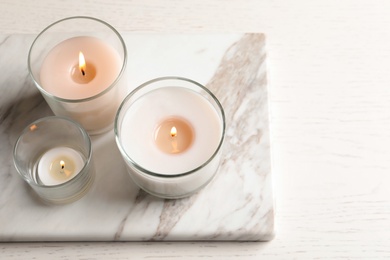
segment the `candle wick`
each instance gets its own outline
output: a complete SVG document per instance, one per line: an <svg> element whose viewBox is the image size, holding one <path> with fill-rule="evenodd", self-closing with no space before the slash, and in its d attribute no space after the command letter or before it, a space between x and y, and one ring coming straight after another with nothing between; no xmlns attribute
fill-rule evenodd
<svg viewBox="0 0 390 260"><path fill-rule="evenodd" d="M81 69L82 75L85 76L85 72L84 69Z"/></svg>

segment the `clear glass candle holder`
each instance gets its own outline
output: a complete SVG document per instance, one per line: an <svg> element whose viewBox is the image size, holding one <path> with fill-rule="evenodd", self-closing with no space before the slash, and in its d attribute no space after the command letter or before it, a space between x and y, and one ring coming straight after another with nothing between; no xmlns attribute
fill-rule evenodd
<svg viewBox="0 0 390 260"><path fill-rule="evenodd" d="M20 175L40 197L46 202L54 204L60 204L72 202L84 196L92 184L95 176L95 171L92 159L92 151L91 142L89 136L83 128L77 123L66 118L53 116L40 119L32 123L26 127L16 142L13 155L15 167Z"/></svg>
<svg viewBox="0 0 390 260"><path fill-rule="evenodd" d="M120 107L117 114L114 128L117 145L126 163L129 175L138 186L149 193L158 197L172 199L185 197L195 193L210 182L219 167L225 133L225 118L223 109L219 101L207 88L196 82L189 79L177 77L163 77L146 82L134 90L125 98Z"/></svg>
<svg viewBox="0 0 390 260"><path fill-rule="evenodd" d="M33 42L28 55L28 68L33 81L49 105L55 115L67 117L79 122L90 135L103 133L113 128L115 115L120 104L127 92L126 73L127 53L125 43L120 34L109 24L96 18L86 17L71 17L53 23L42 31Z"/></svg>

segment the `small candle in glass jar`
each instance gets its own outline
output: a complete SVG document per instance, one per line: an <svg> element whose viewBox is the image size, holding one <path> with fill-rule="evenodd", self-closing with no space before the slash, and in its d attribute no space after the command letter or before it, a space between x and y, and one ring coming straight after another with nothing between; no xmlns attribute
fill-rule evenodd
<svg viewBox="0 0 390 260"><path fill-rule="evenodd" d="M68 147L57 147L49 150L43 154L38 163L37 171L37 175L38 181L47 186L58 185L68 181L74 178L81 171L84 164L84 161L81 155L76 151Z"/></svg>

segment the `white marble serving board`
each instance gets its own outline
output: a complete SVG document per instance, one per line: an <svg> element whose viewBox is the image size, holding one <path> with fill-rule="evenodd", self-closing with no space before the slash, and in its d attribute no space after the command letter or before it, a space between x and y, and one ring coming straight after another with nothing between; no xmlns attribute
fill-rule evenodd
<svg viewBox="0 0 390 260"><path fill-rule="evenodd" d="M130 241L233 240L264 241L272 239L274 230L274 213L271 179L268 96L265 60L265 39L263 34L195 34L183 35L161 34L123 34L128 50L128 76L129 90L150 79L161 76L180 76L190 78L207 86L217 97L224 107L227 121L226 141L224 145L221 165L217 174L208 186L190 197L178 200L165 200L154 197L140 190L129 177L115 142L113 131L92 138L97 175L93 186L86 196L74 203L61 206L50 206L43 204L17 174L12 161L12 151L14 143L24 127L36 119L53 114L32 82L27 71L27 55L34 35L0 35L0 88L0 241Z"/></svg>

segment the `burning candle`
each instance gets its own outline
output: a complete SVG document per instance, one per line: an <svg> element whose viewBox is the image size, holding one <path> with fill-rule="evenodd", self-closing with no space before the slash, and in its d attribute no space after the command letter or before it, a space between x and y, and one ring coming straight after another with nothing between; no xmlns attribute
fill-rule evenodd
<svg viewBox="0 0 390 260"><path fill-rule="evenodd" d="M80 50L79 55L79 63L72 68L71 73L72 80L77 83L82 84L86 84L93 80L95 78L96 74L96 69L94 65L92 64L88 64L88 68L87 70L87 65L83 54Z"/></svg>
<svg viewBox="0 0 390 260"><path fill-rule="evenodd" d="M14 148L14 160L15 166L19 174L44 201L56 204L68 203L81 198L90 188L94 178L94 168L92 160L92 149L90 137L80 125L66 118L52 116L40 119L28 125L19 137Z"/></svg>
<svg viewBox="0 0 390 260"><path fill-rule="evenodd" d="M221 138L222 128L222 124L217 113L210 103L200 95L193 91L177 87L165 87L167 88L158 89L151 92L138 99L126 112L124 116L121 131L125 133L122 137L122 144L124 149L131 159L142 167L153 172L171 175L187 172L192 170L200 166L210 158L217 148ZM172 136L171 128L175 126L178 132Z"/></svg>
<svg viewBox="0 0 390 260"><path fill-rule="evenodd" d="M112 84L118 76L121 68L121 61L118 53L109 45L96 37L82 36L68 39L60 43L51 50L46 57L42 65L40 75L41 85L46 91L59 98L76 100L88 98L96 95L102 92Z"/></svg>
<svg viewBox="0 0 390 260"><path fill-rule="evenodd" d="M194 139L193 128L186 120L178 118L173 117L163 121L157 128L155 131L155 141L158 148L162 151L169 154L184 153L186 149L190 147Z"/></svg>
<svg viewBox="0 0 390 260"><path fill-rule="evenodd" d="M76 151L68 147L57 147L49 150L43 154L38 163L37 172L38 181L47 186L58 185L68 181L72 179L82 170L84 163L82 156Z"/></svg>
<svg viewBox="0 0 390 260"><path fill-rule="evenodd" d="M126 61L126 48L123 40L114 28L102 21L87 17L71 17L57 22L51 25L38 35L31 47L29 55L29 70L34 82L45 98L55 115L67 117L79 122L90 134L97 134L105 132L112 128L116 112L126 91L126 80L124 76Z"/></svg>
<svg viewBox="0 0 390 260"><path fill-rule="evenodd" d="M151 193L164 198L177 198L189 195L207 183L214 174L219 164L220 149L224 134L224 117L222 108L217 100L202 86L189 80L173 78L160 78L144 84L129 95L122 104L117 116L116 127L117 143L129 167L129 172L134 181L142 188Z"/></svg>

